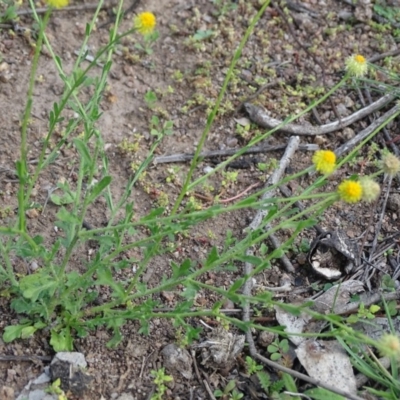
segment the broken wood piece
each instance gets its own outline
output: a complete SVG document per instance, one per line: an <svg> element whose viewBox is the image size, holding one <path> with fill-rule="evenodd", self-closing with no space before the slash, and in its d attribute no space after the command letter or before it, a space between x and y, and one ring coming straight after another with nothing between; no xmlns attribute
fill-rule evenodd
<svg viewBox="0 0 400 400"><path fill-rule="evenodd" d="M153 160L153 164L155 165L163 163L172 163L189 161L193 159L195 153L182 153L166 156L161 156L157 157ZM255 154L265 152L269 152L283 150L288 146L286 145L277 145L273 146L269 145L265 145L261 146L254 146L250 147L243 152L243 154ZM199 158L203 158L203 159L215 157L231 156L236 154L240 149L226 149L222 150L218 150L200 153ZM298 150L305 151L315 151L319 149L319 146L315 144L303 144L298 146Z"/></svg>
<svg viewBox="0 0 400 400"><path fill-rule="evenodd" d="M266 111L262 108L250 103L243 104L251 120L258 125L264 128L273 129L281 126L278 130L295 135L305 135L312 136L325 135L350 125L384 106L384 105L393 100L396 96L391 93L389 93L378 100L364 108L363 108L347 117L341 119L341 121L335 121L321 126L303 125L294 124L290 123L285 125L283 121L270 117Z"/></svg>
<svg viewBox="0 0 400 400"><path fill-rule="evenodd" d="M335 150L335 154L339 157L353 149L355 146L367 137L376 129L382 124L392 118L396 113L400 112L400 105L396 105L388 111L366 128L358 133L357 135L341 146Z"/></svg>

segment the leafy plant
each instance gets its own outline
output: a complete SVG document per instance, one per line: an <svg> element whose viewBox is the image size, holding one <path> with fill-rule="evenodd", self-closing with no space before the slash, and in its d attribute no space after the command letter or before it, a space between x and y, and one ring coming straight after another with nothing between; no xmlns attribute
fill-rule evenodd
<svg viewBox="0 0 400 400"><path fill-rule="evenodd" d="M164 399L164 395L167 389L166 383L171 382L173 381L173 377L165 373L165 368L161 368L157 370L153 370L150 372L151 376L155 379L153 381L156 386L156 393L151 396L151 400L162 400Z"/></svg>
<svg viewBox="0 0 400 400"><path fill-rule="evenodd" d="M0 14L0 23L4 23L15 20L18 16L16 12L17 12L17 6L13 0L1 0L1 4L2 2L6 7L4 13Z"/></svg>
<svg viewBox="0 0 400 400"><path fill-rule="evenodd" d="M362 302L359 307L359 309L356 315L352 315L347 318L348 323L353 323L357 322L361 319L370 319L370 320L375 318L375 314L381 309L378 305L372 305L368 308L366 309L364 304Z"/></svg>
<svg viewBox="0 0 400 400"><path fill-rule="evenodd" d="M263 369L263 366L258 364L257 364L255 360L249 356L246 356L246 370L249 375L251 375Z"/></svg>
<svg viewBox="0 0 400 400"><path fill-rule="evenodd" d="M236 383L234 380L230 380L226 386L225 387L223 391L222 391L218 389L214 391L214 396L218 398L220 397L224 400L237 400L241 399L244 395L236 390Z"/></svg>
<svg viewBox="0 0 400 400"><path fill-rule="evenodd" d="M135 44L135 48L141 51L147 55L149 55L153 54L153 47L155 43L159 38L160 35L158 31L155 31L149 34L145 35L144 35L142 43L137 43Z"/></svg>
<svg viewBox="0 0 400 400"><path fill-rule="evenodd" d="M271 354L270 357L271 360L276 361L282 358L282 355L287 353L289 350L289 344L287 339L278 340L280 339L278 338L274 340L274 342L267 347L268 352Z"/></svg>
<svg viewBox="0 0 400 400"><path fill-rule="evenodd" d="M154 91L148 90L150 91L147 91L144 97L145 102L148 107L152 109L155 105L158 100L156 93Z"/></svg>

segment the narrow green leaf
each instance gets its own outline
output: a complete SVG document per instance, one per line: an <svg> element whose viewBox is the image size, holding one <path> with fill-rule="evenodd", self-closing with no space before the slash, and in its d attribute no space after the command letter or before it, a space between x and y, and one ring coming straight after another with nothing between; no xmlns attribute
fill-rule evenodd
<svg viewBox="0 0 400 400"><path fill-rule="evenodd" d="M291 392L296 393L298 392L295 382L292 376L286 373L283 373L282 376L282 380L284 381L286 389ZM295 400L300 400L300 398L295 396L295 397L292 398Z"/></svg>
<svg viewBox="0 0 400 400"><path fill-rule="evenodd" d="M252 264L255 266L259 266L263 261L258 257L247 255L240 255L236 257L238 260Z"/></svg>
<svg viewBox="0 0 400 400"><path fill-rule="evenodd" d="M109 348L114 348L122 341L123 337L119 329L120 328L115 328L113 337L107 342L106 347Z"/></svg>
<svg viewBox="0 0 400 400"><path fill-rule="evenodd" d="M305 394L313 399L318 400L345 400L345 398L335 393L333 393L325 389L321 388L312 388L314 389L307 390L303 393Z"/></svg>
<svg viewBox="0 0 400 400"><path fill-rule="evenodd" d="M92 189L88 198L89 203L92 203L101 193L111 182L111 177L109 176L104 176L99 182L94 185Z"/></svg>
<svg viewBox="0 0 400 400"><path fill-rule="evenodd" d="M211 249L211 250L209 254L205 263L205 266L209 266L219 258L218 252L215 246Z"/></svg>
<svg viewBox="0 0 400 400"><path fill-rule="evenodd" d="M57 195L53 193L52 195L51 193L50 199L54 204L59 206L64 205L70 204L74 202L74 198L75 198L74 193L65 192L62 196Z"/></svg>
<svg viewBox="0 0 400 400"><path fill-rule="evenodd" d="M80 222L79 218L75 215L72 213L68 211L63 207L58 211L58 212L56 215L59 221L61 221L74 224L79 224Z"/></svg>
<svg viewBox="0 0 400 400"><path fill-rule="evenodd" d="M77 138L76 137L73 141L74 144L76 148L83 160L85 164L85 165L89 165L93 162L92 161L89 150L86 144L81 140Z"/></svg>

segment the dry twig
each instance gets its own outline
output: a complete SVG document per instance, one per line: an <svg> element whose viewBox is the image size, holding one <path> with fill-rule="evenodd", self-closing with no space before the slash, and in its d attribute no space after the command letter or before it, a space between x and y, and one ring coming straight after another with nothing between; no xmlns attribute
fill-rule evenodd
<svg viewBox="0 0 400 400"><path fill-rule="evenodd" d="M287 149L281 160L279 167L268 181L265 187L278 183L282 176L289 162L299 145L299 137L291 137L289 141ZM249 227L252 230L257 230L266 214L266 210L259 210L255 216ZM251 278L248 278L245 283L243 289L243 295L250 296L253 284ZM243 311L243 321L250 321L250 305L246 302ZM253 270L252 263L246 262L244 268L244 275L249 277ZM265 192L262 197L263 200L273 196L276 190L276 189ZM288 263L285 262L285 268L289 268L288 272L292 272L295 270L288 259ZM249 248L245 254L252 257L253 251ZM268 230L268 225L264 228ZM274 244L277 244L276 240Z"/></svg>
<svg viewBox="0 0 400 400"><path fill-rule="evenodd" d="M40 361L51 361L53 357L52 356L48 356L28 355L0 355L0 361L33 361L31 362Z"/></svg>
<svg viewBox="0 0 400 400"><path fill-rule="evenodd" d="M325 135L345 127L363 118L381 108L397 96L391 93L384 96L375 102L366 107L361 109L347 117L337 121L320 126L289 124L283 126L278 130L295 135L306 135L310 136ZM266 128L273 129L283 124L283 122L269 116L265 110L250 103L246 103L244 106L251 120L260 126Z"/></svg>
<svg viewBox="0 0 400 400"><path fill-rule="evenodd" d="M52 12L69 11L83 11L97 9L98 7L98 3L87 3L89 4L73 5L61 8L53 8ZM23 9L25 10L20 10L16 11L16 15L20 16L29 15L33 13L33 9ZM104 3L101 7L101 9L106 9L114 7L117 4L114 2L112 3ZM43 14L47 12L48 11L48 7L44 7L40 8L36 8L35 10L37 14Z"/></svg>
<svg viewBox="0 0 400 400"><path fill-rule="evenodd" d="M193 159L195 153L188 154L183 153L166 156L161 156L157 157L153 160L153 164L155 165L163 163L172 163L189 161ZM288 146L286 145L277 145L275 146L265 145L263 146L256 146L250 147L243 152L243 154L255 154L265 152L269 152L283 150ZM218 150L200 153L199 158L205 159L207 158L218 157L231 156L236 154L240 149L226 149L222 150ZM307 151L315 151L319 149L319 146L314 144L304 144L299 146L298 150Z"/></svg>

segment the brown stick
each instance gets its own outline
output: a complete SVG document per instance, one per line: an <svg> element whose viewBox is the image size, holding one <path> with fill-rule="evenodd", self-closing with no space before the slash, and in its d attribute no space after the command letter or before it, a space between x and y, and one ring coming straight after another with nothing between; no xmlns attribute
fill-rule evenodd
<svg viewBox="0 0 400 400"><path fill-rule="evenodd" d="M375 102L344 118L340 121L337 121L320 126L308 126L293 124L288 124L283 126L278 130L295 135L308 135L310 136L325 135L348 126L357 121L365 117L375 111L381 108L396 97L393 93L389 93ZM283 124L283 122L269 116L265 110L250 103L246 103L244 106L251 120L260 126L266 128L273 129Z"/></svg>
<svg viewBox="0 0 400 400"><path fill-rule="evenodd" d="M86 4L69 6L62 8L53 8L52 12L69 11L81 11L97 9L98 5L98 3L88 3L90 4ZM16 15L21 16L27 15L31 15L34 11L31 9L23 9L25 10L20 10L16 11ZM37 14L42 14L46 13L49 9L48 7L44 7L40 8L36 8L35 10ZM104 9L112 7L116 5L115 1L112 3L105 3L100 9Z"/></svg>
<svg viewBox="0 0 400 400"><path fill-rule="evenodd" d="M52 356L48 356L28 355L21 355L17 356L13 355L0 355L0 361L33 361L31 362L40 361L51 361L53 357Z"/></svg>
<svg viewBox="0 0 400 400"><path fill-rule="evenodd" d="M186 154L188 153L181 153L167 156L163 156L157 157L153 160L153 165L164 163L172 163L190 161L194 157L194 153ZM264 146L256 146L250 147L245 150L243 154L255 154L265 152L269 152L282 150L286 149L287 145L280 145L272 146L268 145ZM219 150L200 153L199 157L204 159L208 158L217 157L231 156L237 153L241 149L227 149L223 150ZM319 146L314 144L304 144L299 146L298 150L307 151L315 151L319 149Z"/></svg>

